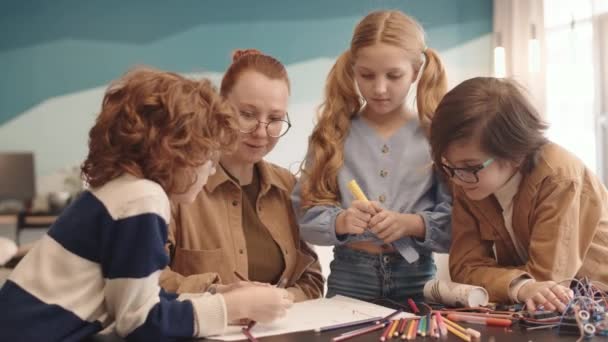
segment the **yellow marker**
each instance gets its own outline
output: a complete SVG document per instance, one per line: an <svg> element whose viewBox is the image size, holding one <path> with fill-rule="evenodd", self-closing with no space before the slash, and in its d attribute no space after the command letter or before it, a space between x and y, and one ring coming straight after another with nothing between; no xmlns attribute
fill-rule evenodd
<svg viewBox="0 0 608 342"><path fill-rule="evenodd" d="M352 194L357 200L364 201L368 201L367 197L365 195L357 183L356 180L352 179L347 185L347 186Z"/></svg>

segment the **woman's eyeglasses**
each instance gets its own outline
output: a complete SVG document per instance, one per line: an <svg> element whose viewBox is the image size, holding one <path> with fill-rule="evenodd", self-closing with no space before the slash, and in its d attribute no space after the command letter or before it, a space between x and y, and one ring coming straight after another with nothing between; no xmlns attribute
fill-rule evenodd
<svg viewBox="0 0 608 342"><path fill-rule="evenodd" d="M271 119L270 121L266 122L261 121L253 114L242 112L240 112L239 119L240 127L240 131L243 133L249 134L254 132L258 129L259 125L265 125L265 128L268 135L275 138L281 137L287 133L291 127L291 124L288 113L285 113L286 120L284 119Z"/></svg>

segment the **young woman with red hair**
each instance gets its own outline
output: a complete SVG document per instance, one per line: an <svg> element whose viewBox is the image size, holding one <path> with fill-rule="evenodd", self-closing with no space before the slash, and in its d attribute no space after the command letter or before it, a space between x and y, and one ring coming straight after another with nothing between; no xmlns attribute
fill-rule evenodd
<svg viewBox="0 0 608 342"><path fill-rule="evenodd" d="M317 256L311 248L299 238L299 229L291 206L290 195L296 178L287 170L265 161L265 157L292 126L287 111L290 89L286 68L276 59L255 50L240 50L234 54L232 63L226 72L221 84L220 93L237 108L239 113L240 133L236 151L222 156L218 169L192 204L180 204L175 207L174 218L169 232L170 268L161 276L161 284L166 290L180 292L221 292L243 285L238 277L261 283L277 284L281 279L291 297L296 301L321 297L323 292L323 280Z"/></svg>

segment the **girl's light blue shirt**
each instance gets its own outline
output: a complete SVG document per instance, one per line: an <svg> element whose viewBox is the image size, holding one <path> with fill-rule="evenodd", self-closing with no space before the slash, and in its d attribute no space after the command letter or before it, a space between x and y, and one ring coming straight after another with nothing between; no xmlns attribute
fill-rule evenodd
<svg viewBox="0 0 608 342"><path fill-rule="evenodd" d="M448 251L451 240L451 197L446 186L433 170L429 144L417 120L409 120L388 139L381 138L359 115L352 119L351 127L344 144L344 163L338 175L339 197L341 206L314 206L303 212L300 206L300 197L301 179L297 183L291 196L303 239L316 245L338 245L359 241L373 241L379 244L385 243L369 231L359 235L336 235L335 228L336 218L341 211L349 207L354 199L347 186L348 182L355 179L369 200L378 201L387 209L397 212L419 214L423 218L426 230L424 240L410 237L403 238L391 243L409 263L417 261L421 252L429 255L431 251L443 253Z"/></svg>

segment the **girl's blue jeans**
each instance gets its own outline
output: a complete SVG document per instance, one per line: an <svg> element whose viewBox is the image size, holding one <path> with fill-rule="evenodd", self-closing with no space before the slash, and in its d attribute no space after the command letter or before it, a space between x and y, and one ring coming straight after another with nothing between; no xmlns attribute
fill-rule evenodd
<svg viewBox="0 0 608 342"><path fill-rule="evenodd" d="M402 304L406 304L408 298L418 301L423 301L423 290L424 284L435 276L436 266L431 254L420 254L419 260L411 264L406 261L399 253L372 254L352 249L345 246L335 246L334 251L334 258L330 265L330 274L328 278L328 286L327 297L342 295L366 301L374 301L385 299Z"/></svg>

